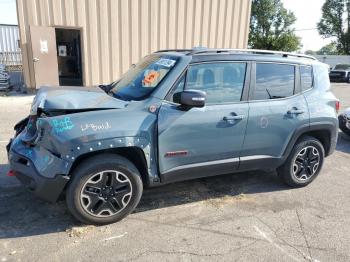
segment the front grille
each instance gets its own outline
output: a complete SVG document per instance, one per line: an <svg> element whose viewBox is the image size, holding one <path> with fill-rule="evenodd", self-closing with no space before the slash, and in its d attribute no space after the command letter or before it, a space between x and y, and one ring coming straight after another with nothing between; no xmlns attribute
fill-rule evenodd
<svg viewBox="0 0 350 262"><path fill-rule="evenodd" d="M346 75L346 72L332 72L334 73L330 73L330 77L338 78L343 77L347 76Z"/></svg>

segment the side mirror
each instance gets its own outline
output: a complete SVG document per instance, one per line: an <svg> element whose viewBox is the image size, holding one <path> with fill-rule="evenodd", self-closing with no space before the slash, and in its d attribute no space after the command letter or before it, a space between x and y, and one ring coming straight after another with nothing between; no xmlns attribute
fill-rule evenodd
<svg viewBox="0 0 350 262"><path fill-rule="evenodd" d="M176 93L173 96L173 101L187 107L203 107L205 104L206 97L206 93L202 91L198 90L184 90L184 91Z"/></svg>

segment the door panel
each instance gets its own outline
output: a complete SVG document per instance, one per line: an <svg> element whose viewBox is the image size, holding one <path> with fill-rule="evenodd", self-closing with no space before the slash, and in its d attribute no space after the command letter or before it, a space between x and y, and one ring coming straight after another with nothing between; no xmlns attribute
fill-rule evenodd
<svg viewBox="0 0 350 262"><path fill-rule="evenodd" d="M159 155L159 166L161 174L180 166L211 161L230 159L232 160L231 170L237 169L239 162L239 156L243 141L248 117L248 102L225 105L211 105L201 108L193 108L187 111L181 110L178 105L164 102L160 109L158 117ZM241 115L243 119L231 119ZM225 162L225 168L227 169L227 162Z"/></svg>
<svg viewBox="0 0 350 262"><path fill-rule="evenodd" d="M58 68L57 57L56 44L55 29L51 27L30 26L30 34L32 53L32 61L34 65L34 72L36 88L38 88L43 85L59 85L58 74Z"/></svg>
<svg viewBox="0 0 350 262"><path fill-rule="evenodd" d="M307 105L303 95L298 95L286 99L278 100L262 101L250 102L249 105L250 109L246 135L241 156L262 156L281 157L287 145L295 130L300 126L309 124L309 115Z"/></svg>
<svg viewBox="0 0 350 262"><path fill-rule="evenodd" d="M300 76L298 67L286 64L260 63L252 66L253 78L249 97L254 101L249 101L249 116L245 139L240 158L240 170L256 168L275 168L281 164L280 161L289 142L297 128L309 126L309 115L307 103L304 97L300 92Z"/></svg>

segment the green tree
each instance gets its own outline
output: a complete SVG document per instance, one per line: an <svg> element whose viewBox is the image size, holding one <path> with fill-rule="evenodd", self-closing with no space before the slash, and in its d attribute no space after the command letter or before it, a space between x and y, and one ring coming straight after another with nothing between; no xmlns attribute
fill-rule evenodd
<svg viewBox="0 0 350 262"><path fill-rule="evenodd" d="M251 18L250 22L249 47L257 49L277 50L288 51L297 51L301 46L300 39L295 35L293 25L295 23L296 19L295 15L284 7L281 0L253 0L252 3Z"/></svg>
<svg viewBox="0 0 350 262"><path fill-rule="evenodd" d="M336 43L333 42L324 46L319 50L315 53L318 55L338 55L339 53L337 49L337 47Z"/></svg>
<svg viewBox="0 0 350 262"><path fill-rule="evenodd" d="M342 54L350 54L350 0L326 0L322 8L322 16L320 21L317 26L320 36L321 34L324 38L328 38L332 37L337 38L335 42L339 53Z"/></svg>

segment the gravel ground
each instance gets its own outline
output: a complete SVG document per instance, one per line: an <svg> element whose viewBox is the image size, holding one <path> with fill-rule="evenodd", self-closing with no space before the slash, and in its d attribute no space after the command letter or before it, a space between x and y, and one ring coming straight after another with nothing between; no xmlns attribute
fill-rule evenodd
<svg viewBox="0 0 350 262"><path fill-rule="evenodd" d="M84 261L88 260L105 261L297 261L350 261L350 225L349 221L350 207L350 139L341 133L335 153L327 158L321 175L308 187L299 189L291 189L283 185L276 176L275 172L252 172L214 177L172 184L162 187L145 191L140 204L135 212L119 223L98 227L81 225L69 215L64 202L53 204L45 203L23 189L13 177L6 177L7 159L4 148L6 142L13 134L12 125L27 114L32 96L0 97L0 106L2 114L0 125L0 168L0 261ZM349 84L334 84L332 90L342 102L342 109L350 105Z"/></svg>

